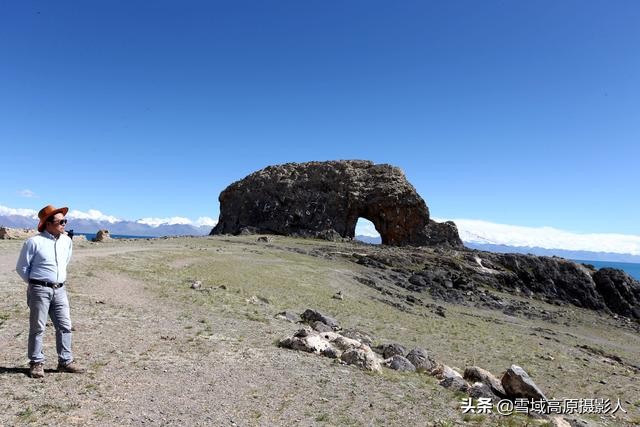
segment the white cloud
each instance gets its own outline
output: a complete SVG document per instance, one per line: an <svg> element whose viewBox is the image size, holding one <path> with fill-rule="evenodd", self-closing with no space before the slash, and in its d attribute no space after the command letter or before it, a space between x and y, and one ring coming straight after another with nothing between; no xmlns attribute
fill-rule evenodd
<svg viewBox="0 0 640 427"><path fill-rule="evenodd" d="M194 223L194 225L199 226L215 226L218 222L218 221L209 217L199 217Z"/></svg>
<svg viewBox="0 0 640 427"><path fill-rule="evenodd" d="M135 222L155 227L165 224L171 225L180 224L196 226L215 226L218 221L212 218L203 216L194 221L185 217L175 216L166 218L148 217L139 219ZM114 216L105 214L98 210L92 209L85 212L77 210L72 210L68 213L68 217L74 219L79 219L99 221L113 223L118 222L123 220ZM32 209L15 209L0 205L0 215L8 216L13 215L25 216L33 219L37 219L37 211Z"/></svg>
<svg viewBox="0 0 640 427"><path fill-rule="evenodd" d="M176 224L193 225L194 223L189 219L184 217L180 217L176 216L177 217L160 218L156 218L150 217L138 219L136 222L142 224L148 225L153 227L157 227L161 225L166 224L172 225Z"/></svg>
<svg viewBox="0 0 640 427"><path fill-rule="evenodd" d="M23 216L35 219L37 218L37 211L32 209L26 209L18 208L18 209L6 207L0 204L0 214L5 216L14 215Z"/></svg>
<svg viewBox="0 0 640 427"><path fill-rule="evenodd" d="M608 234L603 233L579 234L546 226L542 227L530 227L499 224L480 220L460 219L452 219L458 227L461 239L465 242L474 243L484 243L522 247L539 247L549 249L560 249L618 253L625 254L640 255L640 235ZM433 219L437 221L446 221L443 219Z"/></svg>
<svg viewBox="0 0 640 427"><path fill-rule="evenodd" d="M18 194L23 197L28 198L32 198L36 197L36 194L32 191L29 189L24 189L20 191L19 190Z"/></svg>
<svg viewBox="0 0 640 427"><path fill-rule="evenodd" d="M373 223L370 221L363 218L359 218L356 227L355 234L358 235L372 237L378 237L380 236Z"/></svg>
<svg viewBox="0 0 640 427"><path fill-rule="evenodd" d="M68 213L68 217L78 219L92 220L99 221L104 221L108 222L113 223L120 221L117 217L112 216L103 214L102 212L98 210L91 209L86 212L84 212L77 210L72 210Z"/></svg>

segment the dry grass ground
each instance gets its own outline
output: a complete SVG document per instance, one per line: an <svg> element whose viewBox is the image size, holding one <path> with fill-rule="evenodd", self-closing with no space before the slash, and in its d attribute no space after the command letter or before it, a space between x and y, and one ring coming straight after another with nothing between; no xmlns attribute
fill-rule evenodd
<svg viewBox="0 0 640 427"><path fill-rule="evenodd" d="M499 312L445 304L447 317L436 316L428 306L415 305L404 311L391 306L394 298L362 284L355 278L368 275L370 269L339 256L321 256L313 249L324 248L323 254L367 251L359 245L277 237L270 243L256 243L256 236L160 239L77 244L70 269L69 289L75 330L74 347L77 360L89 368L87 375L55 374L54 332L48 327L45 350L49 358L45 380L32 380L27 376L26 343L28 327L25 287L13 270L21 242L0 240L0 395L0 425L286 425L512 425L541 424L524 417L464 416L460 409L460 396L439 386L433 377L389 371L374 375L321 357L277 348L274 342L297 329L296 325L273 318L278 311L314 308L336 317L344 328L356 328L371 334L379 342L399 342L408 347L424 347L449 366L479 365L498 375L513 363L523 366L550 398L619 398L628 414L582 416L591 423L611 426L640 424L640 381L633 365L640 366L640 335L609 317L575 308L549 306L533 300L526 301L552 311L562 311L559 323L509 316ZM191 290L190 283L201 280L203 290ZM340 289L345 295L344 301L330 298ZM623 364L601 355L616 354ZM411 293L398 287L397 293ZM431 302L424 293L419 298Z"/></svg>

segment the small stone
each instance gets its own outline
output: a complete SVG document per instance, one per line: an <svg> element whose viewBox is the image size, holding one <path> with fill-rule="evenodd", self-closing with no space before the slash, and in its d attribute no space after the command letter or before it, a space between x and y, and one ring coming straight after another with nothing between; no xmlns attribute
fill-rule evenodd
<svg viewBox="0 0 640 427"><path fill-rule="evenodd" d="M200 281L196 281L192 283L190 287L191 287L191 289L197 290L201 288L202 286L202 282Z"/></svg>

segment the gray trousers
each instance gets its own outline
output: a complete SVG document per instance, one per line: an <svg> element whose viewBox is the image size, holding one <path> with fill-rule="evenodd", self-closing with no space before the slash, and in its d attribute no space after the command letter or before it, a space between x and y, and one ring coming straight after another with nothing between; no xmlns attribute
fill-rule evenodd
<svg viewBox="0 0 640 427"><path fill-rule="evenodd" d="M27 303L30 309L30 324L28 342L28 357L31 363L42 363L46 360L43 351L43 339L47 318L50 317L56 332L56 347L59 364L69 364L73 359L71 348L72 338L69 302L65 286L57 289L39 285L29 284L27 291Z"/></svg>

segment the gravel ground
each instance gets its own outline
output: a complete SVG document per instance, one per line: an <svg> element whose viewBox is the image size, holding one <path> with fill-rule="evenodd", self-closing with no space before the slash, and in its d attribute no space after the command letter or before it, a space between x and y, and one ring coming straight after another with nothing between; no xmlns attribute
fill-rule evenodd
<svg viewBox="0 0 640 427"><path fill-rule="evenodd" d="M13 269L22 242L0 240L0 339L2 343L0 366L0 425L284 425L522 425L522 418L464 417L459 408L461 396L439 386L433 377L387 371L374 375L318 356L278 348L274 342L299 328L294 324L272 318L282 308L302 309L310 304L327 299L326 307L348 326L367 326L388 338L406 339L433 349L454 363L472 353L462 345L470 337L455 337L455 330L437 331L438 341L419 328L455 319L455 308L447 306L448 320L426 313L402 313L379 299L379 292L352 279L354 274L365 270L331 260L320 260L272 247L255 247L255 236L232 242L222 239L169 239L77 244L70 269L69 289L74 327L75 359L89 370L83 375L56 373L55 340L52 326L47 327L44 352L49 356L44 380L30 379L27 374L26 343L29 323L24 286ZM631 401L628 417L591 421L602 425L634 425L638 402ZM515 338L499 335L510 327L530 327L525 320L509 319L495 325L499 338L516 345ZM354 306L380 313L380 324L364 322L350 315ZM275 286L289 281L308 294L279 299ZM504 348L504 342L496 342L496 365L508 367L507 358L518 352ZM624 388L637 397L638 383L631 374L618 377ZM485 315L462 309L460 318L470 324ZM202 279L205 291L190 290L187 278ZM346 301L330 300L335 290L346 290ZM541 384L550 388L556 384L537 369ZM493 357L480 350L477 357L489 366ZM563 351L558 337L546 333L556 340L557 352ZM266 302L249 298L254 295L266 295ZM638 343L626 345L635 352ZM352 307L341 314L338 307ZM418 319L413 326L404 319ZM289 246L289 240L276 243ZM452 342L441 342L449 335ZM299 298L298 306L290 307Z"/></svg>

